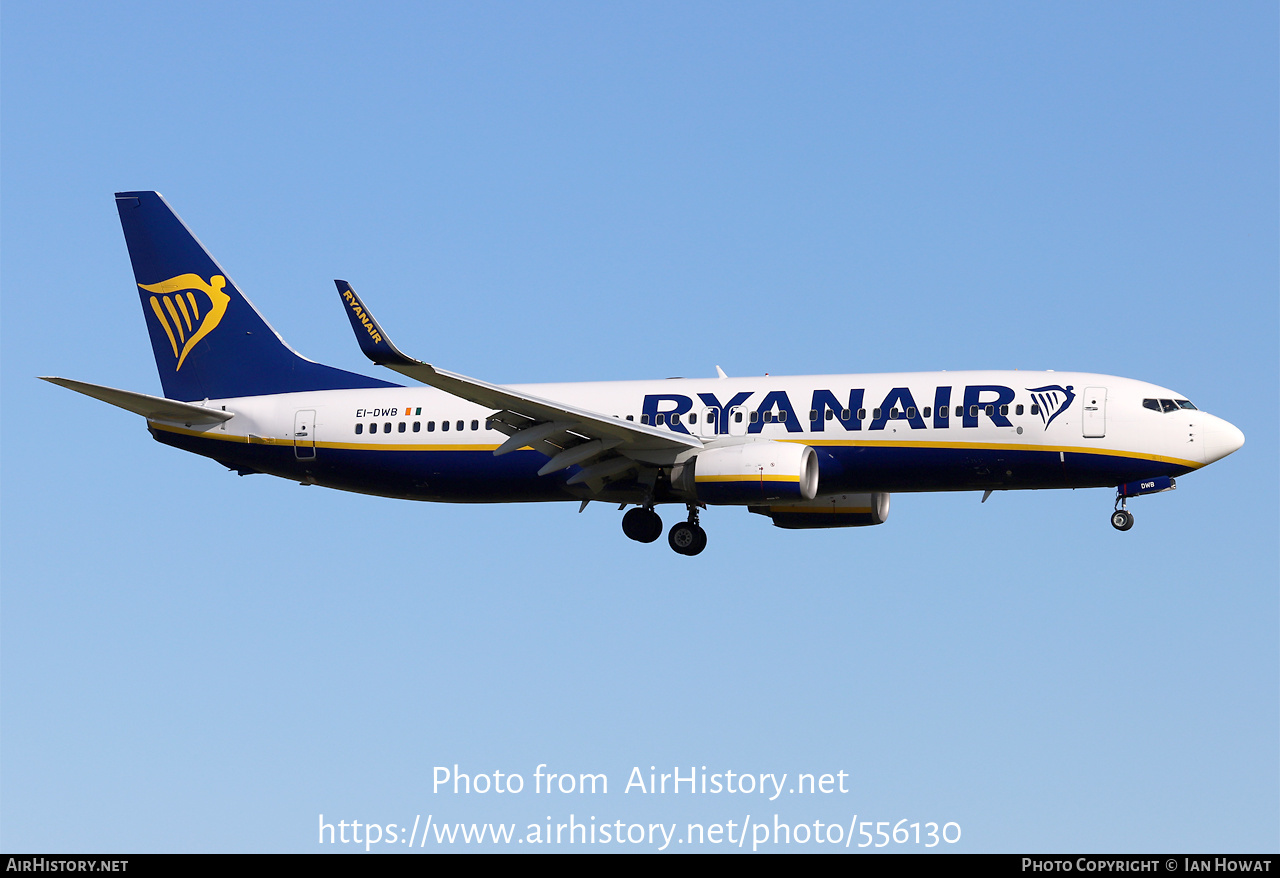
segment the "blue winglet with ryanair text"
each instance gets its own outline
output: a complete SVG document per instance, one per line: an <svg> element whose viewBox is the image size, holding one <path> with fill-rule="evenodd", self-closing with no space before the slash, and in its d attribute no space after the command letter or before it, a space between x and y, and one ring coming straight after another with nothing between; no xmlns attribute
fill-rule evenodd
<svg viewBox="0 0 1280 878"><path fill-rule="evenodd" d="M347 281L335 279L335 284L342 299L349 319L361 350L375 364L391 367L395 365L426 365L405 355L394 345Z"/></svg>

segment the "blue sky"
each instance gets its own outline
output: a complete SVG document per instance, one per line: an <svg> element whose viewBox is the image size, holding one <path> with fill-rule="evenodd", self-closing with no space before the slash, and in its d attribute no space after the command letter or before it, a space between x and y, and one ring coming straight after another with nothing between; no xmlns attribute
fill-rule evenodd
<svg viewBox="0 0 1280 878"><path fill-rule="evenodd" d="M1277 480L1279 18L1274 4L342 4L39 4L17 0L0 9L3 468L0 549L0 848L53 851L320 851L317 819L407 825L414 821L579 822L875 821L959 824L958 851L1275 851L1280 843L1280 631ZM151 441L140 419L33 379L45 373L159 393L111 192L159 189L286 339L310 358L366 373L331 284L349 278L403 350L457 371L500 382L732 375L1005 368L1097 371L1162 383L1242 428L1247 446L1166 494L1135 500L1132 532L1109 527L1110 491L897 496L882 528L790 533L737 509L707 512L710 548L694 560L626 540L610 507L414 505L235 474ZM779 798L624 794L632 767L747 773L847 772L849 793ZM436 765L474 773L606 773L607 795L456 795L431 790Z"/></svg>

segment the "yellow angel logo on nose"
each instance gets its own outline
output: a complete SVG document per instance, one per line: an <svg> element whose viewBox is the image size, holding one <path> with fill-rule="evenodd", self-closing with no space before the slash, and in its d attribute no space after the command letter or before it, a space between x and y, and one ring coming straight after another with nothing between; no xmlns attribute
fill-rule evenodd
<svg viewBox="0 0 1280 878"><path fill-rule="evenodd" d="M213 275L206 284L197 274L188 273L150 285L138 284L141 289L157 294L150 297L150 304L170 342L177 361L176 371L180 369L186 356L196 344L217 326L225 313L231 297L222 291L227 281L223 275ZM203 293L207 300L203 318L196 292Z"/></svg>

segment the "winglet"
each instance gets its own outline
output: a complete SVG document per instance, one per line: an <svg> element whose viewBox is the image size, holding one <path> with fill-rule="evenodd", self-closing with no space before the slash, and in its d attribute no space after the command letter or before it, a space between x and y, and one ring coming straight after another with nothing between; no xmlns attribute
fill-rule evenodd
<svg viewBox="0 0 1280 878"><path fill-rule="evenodd" d="M394 345L347 281L335 279L336 286L345 306L346 312L362 352L375 364L391 367L398 365L429 366L405 355Z"/></svg>

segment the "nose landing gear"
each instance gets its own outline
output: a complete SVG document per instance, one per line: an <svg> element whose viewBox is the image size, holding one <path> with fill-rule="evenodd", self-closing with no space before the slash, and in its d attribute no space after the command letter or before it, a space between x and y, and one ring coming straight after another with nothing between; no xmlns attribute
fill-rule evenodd
<svg viewBox="0 0 1280 878"><path fill-rule="evenodd" d="M1126 509L1127 499L1122 493L1117 494L1115 509L1111 516L1111 523L1113 527L1119 531L1126 531L1132 528L1134 524L1134 516Z"/></svg>

